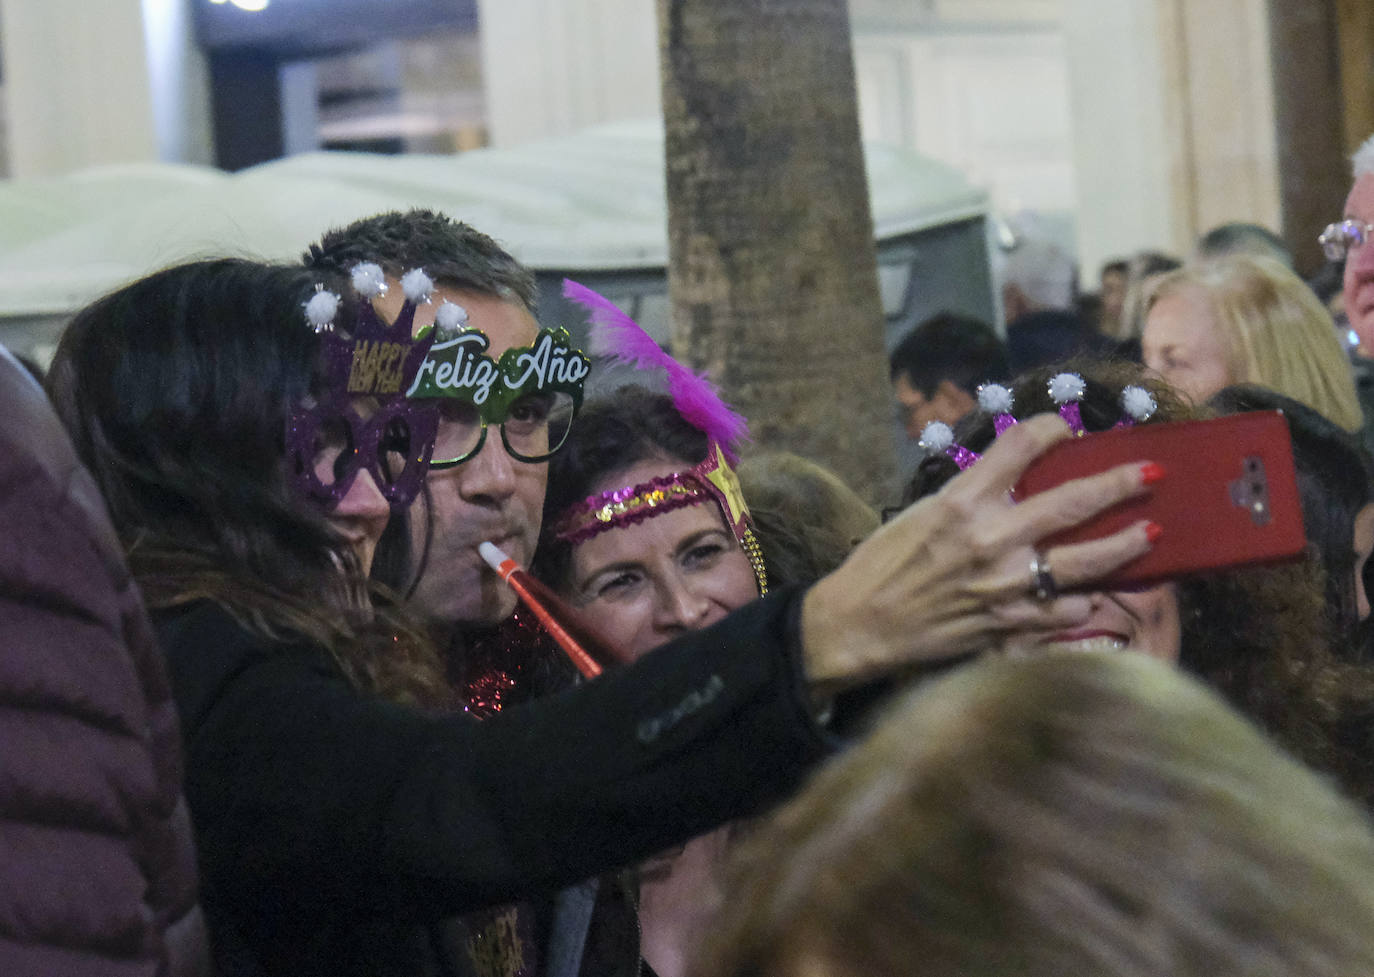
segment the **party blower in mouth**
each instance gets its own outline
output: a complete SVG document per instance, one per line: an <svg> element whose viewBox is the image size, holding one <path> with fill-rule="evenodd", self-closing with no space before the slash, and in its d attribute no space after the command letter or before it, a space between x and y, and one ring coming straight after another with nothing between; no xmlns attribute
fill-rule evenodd
<svg viewBox="0 0 1374 977"><path fill-rule="evenodd" d="M630 658L611 643L584 619L582 615L490 541L479 544L478 551L482 558L511 588L536 617L584 677L593 679L611 665L627 663Z"/></svg>

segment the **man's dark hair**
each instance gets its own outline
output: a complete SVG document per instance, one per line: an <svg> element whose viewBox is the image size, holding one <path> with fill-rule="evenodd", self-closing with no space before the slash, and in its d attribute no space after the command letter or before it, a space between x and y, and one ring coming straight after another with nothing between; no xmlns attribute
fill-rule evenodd
<svg viewBox="0 0 1374 977"><path fill-rule="evenodd" d="M925 397L932 397L942 381L948 380L974 397L980 384L992 381L1001 382L1011 378L1006 347L989 325L975 318L943 311L914 327L890 353L890 378L894 381L904 373L909 383Z"/></svg>
<svg viewBox="0 0 1374 977"><path fill-rule="evenodd" d="M422 268L436 283L519 303L534 316L537 305L537 286L533 273L487 235L466 224L431 210L388 211L327 232L301 256L305 267L319 274L342 276L345 282L354 265L363 262L377 262L389 276L397 277L414 268ZM429 546L428 529L420 554L412 553L409 520L413 514L407 512L391 519L379 544L372 568L372 578L409 596L426 568Z"/></svg>
<svg viewBox="0 0 1374 977"><path fill-rule="evenodd" d="M404 212L394 211L359 220L345 227L329 231L303 255L303 262L309 269L346 275L358 262L376 262L389 275L398 276L413 268L421 268L438 283L507 299L518 299L533 315L537 304L537 289L533 273L488 236L466 224L430 210L416 209Z"/></svg>
<svg viewBox="0 0 1374 977"><path fill-rule="evenodd" d="M1262 225L1246 222L1229 222L1213 228L1200 237L1196 246L1197 257L1205 259L1218 258L1234 254L1247 254L1271 257L1292 268L1292 254L1284 240L1275 233Z"/></svg>

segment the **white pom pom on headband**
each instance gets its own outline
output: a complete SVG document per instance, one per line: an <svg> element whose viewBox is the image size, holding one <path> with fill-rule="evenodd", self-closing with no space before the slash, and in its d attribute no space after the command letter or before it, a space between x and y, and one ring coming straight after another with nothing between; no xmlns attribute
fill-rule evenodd
<svg viewBox="0 0 1374 977"><path fill-rule="evenodd" d="M1079 403L1086 392L1086 383L1078 374L1066 372L1054 375L1047 384L1050 398L1059 406L1059 413L1077 437L1087 433L1082 422ZM932 420L923 430L918 444L928 457L942 453L953 459L961 470L967 469L982 456L955 442L953 432L947 424ZM994 415L994 437L999 437L1017 421L1011 414L1014 400L1011 390L1001 384L989 383L978 387L978 404L981 411ZM1147 420L1159 409L1155 398L1149 391L1139 385L1128 385L1121 390L1120 399L1123 415L1114 428L1128 427Z"/></svg>
<svg viewBox="0 0 1374 977"><path fill-rule="evenodd" d="M1149 419L1158 408L1155 398L1149 391L1139 386L1132 385L1123 388L1121 396L1121 403L1126 416L1118 426L1128 426L1135 422L1143 422Z"/></svg>
<svg viewBox="0 0 1374 977"><path fill-rule="evenodd" d="M317 286L317 290L303 306L306 320L315 333L320 333L333 330L333 324L342 300L338 294L326 290L321 286Z"/></svg>
<svg viewBox="0 0 1374 977"><path fill-rule="evenodd" d="M946 451L953 443L953 430L945 423L937 420L928 422L925 426L918 442L919 447L929 454L936 454Z"/></svg>
<svg viewBox="0 0 1374 977"><path fill-rule="evenodd" d="M1012 392L1005 386L995 383L988 383L978 386L978 402L981 409L994 415L994 428L995 436L1001 436L1007 428L1015 424L1016 420L1012 413L1014 400Z"/></svg>
<svg viewBox="0 0 1374 977"><path fill-rule="evenodd" d="M440 304L436 311L435 320L436 326L445 333L452 333L460 331L467 327L469 317L466 309L460 305L446 300Z"/></svg>
<svg viewBox="0 0 1374 977"><path fill-rule="evenodd" d="M407 300L417 305L425 303L429 301L435 286L433 281L422 269L416 268L405 273L401 279L402 288Z"/></svg>
<svg viewBox="0 0 1374 977"><path fill-rule="evenodd" d="M351 271L351 282L355 290L362 296L369 299L374 299L386 293L388 289L384 272L380 265L370 262L364 262L354 266Z"/></svg>

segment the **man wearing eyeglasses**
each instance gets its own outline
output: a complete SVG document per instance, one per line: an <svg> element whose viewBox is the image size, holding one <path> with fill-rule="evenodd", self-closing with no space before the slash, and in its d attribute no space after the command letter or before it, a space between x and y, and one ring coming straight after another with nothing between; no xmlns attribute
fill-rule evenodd
<svg viewBox="0 0 1374 977"><path fill-rule="evenodd" d="M1374 233L1374 136L1360 146L1353 158L1354 184L1346 200L1343 220L1327 227L1320 238L1327 257L1334 261L1344 261L1343 296L1345 311L1351 326L1358 336L1363 351L1374 351L1374 248L1368 245Z"/></svg>
<svg viewBox="0 0 1374 977"><path fill-rule="evenodd" d="M495 625L511 616L517 602L514 592L487 568L476 548L490 540L523 566L528 564L538 538L547 478L546 460L523 460L541 454L522 447L495 423L487 425L452 414L471 405L455 400L443 402L439 435L424 494L411 517L409 552L413 581L394 581L405 590L413 586L412 601L432 620L457 629ZM534 345L540 329L535 319L536 289L533 274L486 235L428 210L382 214L327 233L304 257L308 267L344 273L361 261L381 264L390 287L375 305L384 318L395 317L405 299L399 276L412 268L422 268L436 284L430 301L417 309L415 327L430 325L443 302L453 302L466 312L468 326L483 333L489 342L484 355L498 361L505 350Z"/></svg>
<svg viewBox="0 0 1374 977"><path fill-rule="evenodd" d="M392 519L372 572L407 596L429 623L468 711L481 719L507 706L554 690L559 652L544 638L515 619L516 593L488 568L477 548L489 540L522 565L529 564L540 532L549 458L565 441L577 405L563 402L570 390L502 371L501 354L534 346L527 361L546 363L559 356L564 379L568 379L568 350L542 350L553 337L535 322L536 286L533 274L490 238L467 225L428 210L385 213L328 233L303 256L306 266L344 276L360 261L382 266L388 290L373 303L383 319L392 322L406 299L400 278L411 269L422 269L435 285L427 302L416 307L415 329L437 322L439 333L416 382L425 383L440 405L440 423L422 495L406 519ZM525 954L541 960L539 973L610 973L605 956L638 967L637 939L610 939L600 953L581 953L598 899L597 932L634 932L629 898L616 886L607 886L599 899L590 883L528 902L474 913L446 930L476 974L525 972ZM466 396L443 396L447 388L464 388ZM545 919L543 938L532 920Z"/></svg>

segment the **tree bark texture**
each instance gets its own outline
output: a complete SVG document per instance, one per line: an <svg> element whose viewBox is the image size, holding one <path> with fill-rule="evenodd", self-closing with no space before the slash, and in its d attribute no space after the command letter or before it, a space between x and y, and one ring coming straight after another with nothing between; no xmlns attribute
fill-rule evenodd
<svg viewBox="0 0 1374 977"><path fill-rule="evenodd" d="M1337 6L1330 0L1269 0L1268 15L1282 227L1280 231L1293 256L1296 271L1307 276L1317 273L1324 261L1315 239L1326 225L1340 216L1351 183L1345 143L1346 114L1342 100L1342 69Z"/></svg>
<svg viewBox="0 0 1374 977"><path fill-rule="evenodd" d="M889 438L890 397L871 216L861 143L846 0L658 0L665 125L673 352L680 360L710 373L734 406L748 417L757 446L790 450L830 467L864 496L876 501L890 489L895 460Z"/></svg>

